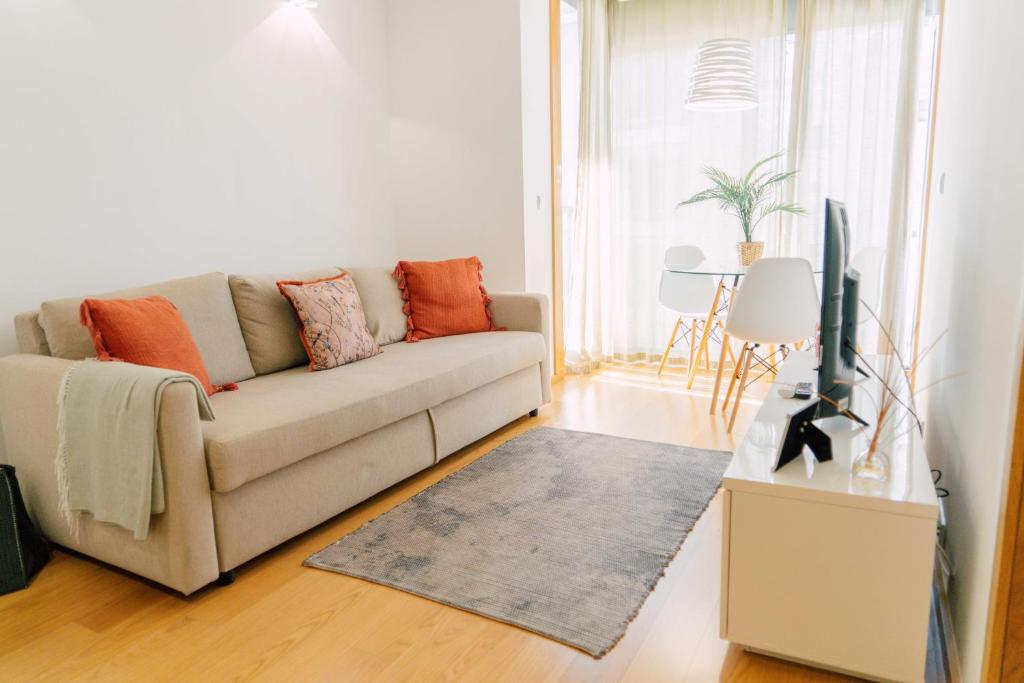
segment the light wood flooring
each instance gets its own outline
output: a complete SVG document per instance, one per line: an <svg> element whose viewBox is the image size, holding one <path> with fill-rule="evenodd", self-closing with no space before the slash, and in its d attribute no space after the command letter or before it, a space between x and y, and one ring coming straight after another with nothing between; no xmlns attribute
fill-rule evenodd
<svg viewBox="0 0 1024 683"><path fill-rule="evenodd" d="M721 505L717 496L618 645L601 661L529 632L386 587L300 565L304 558L514 436L542 424L730 451L739 442L767 386L754 386L745 398L733 435L727 435L723 417L707 415L712 375L700 375L692 391L685 391L685 378L676 371L658 378L652 370L611 368L587 377L568 377L555 383L555 402L541 409L539 418L524 418L435 466L241 567L234 586L206 588L187 599L133 576L60 551L28 590L0 597L0 680L165 680L184 681L257 680L390 681L839 681L847 678L748 653L718 638Z"/></svg>

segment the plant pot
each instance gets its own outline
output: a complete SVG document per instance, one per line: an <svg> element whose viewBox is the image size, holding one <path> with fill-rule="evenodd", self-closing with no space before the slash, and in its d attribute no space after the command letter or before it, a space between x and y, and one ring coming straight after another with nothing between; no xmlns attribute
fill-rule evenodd
<svg viewBox="0 0 1024 683"><path fill-rule="evenodd" d="M737 242L737 251L739 256L740 264L745 267L750 265L763 255L764 246L764 242Z"/></svg>

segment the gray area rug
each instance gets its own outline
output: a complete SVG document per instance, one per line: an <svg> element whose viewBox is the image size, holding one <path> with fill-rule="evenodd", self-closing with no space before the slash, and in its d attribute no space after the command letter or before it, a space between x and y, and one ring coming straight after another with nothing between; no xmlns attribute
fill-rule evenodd
<svg viewBox="0 0 1024 683"><path fill-rule="evenodd" d="M617 643L717 490L730 453L542 427L516 437L307 559L305 565L362 578L527 629L600 657Z"/></svg>

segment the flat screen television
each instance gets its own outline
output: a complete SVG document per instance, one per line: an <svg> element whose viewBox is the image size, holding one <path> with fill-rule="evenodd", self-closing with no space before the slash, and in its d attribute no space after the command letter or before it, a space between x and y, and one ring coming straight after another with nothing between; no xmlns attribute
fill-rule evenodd
<svg viewBox="0 0 1024 683"><path fill-rule="evenodd" d="M845 204L833 199L825 199L824 248L819 344L818 393L847 408L857 369L856 364L859 273L849 266L849 226ZM840 414L840 409L826 401L819 401L818 417L826 417Z"/></svg>

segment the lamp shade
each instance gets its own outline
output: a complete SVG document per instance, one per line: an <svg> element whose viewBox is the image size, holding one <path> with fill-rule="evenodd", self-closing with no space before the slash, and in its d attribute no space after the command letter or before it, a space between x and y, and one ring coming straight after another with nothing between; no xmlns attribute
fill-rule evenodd
<svg viewBox="0 0 1024 683"><path fill-rule="evenodd" d="M758 105L757 86L750 42L742 39L722 38L707 41L701 45L698 51L696 63L690 82L686 106L692 110L715 111L731 111L753 108Z"/></svg>

